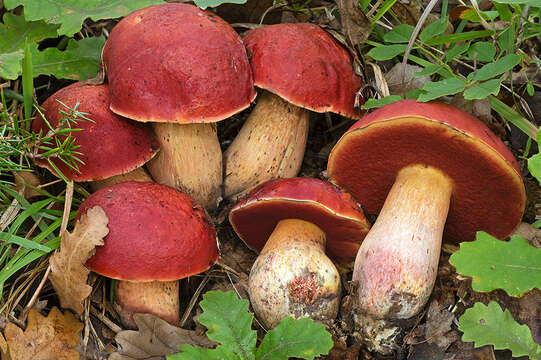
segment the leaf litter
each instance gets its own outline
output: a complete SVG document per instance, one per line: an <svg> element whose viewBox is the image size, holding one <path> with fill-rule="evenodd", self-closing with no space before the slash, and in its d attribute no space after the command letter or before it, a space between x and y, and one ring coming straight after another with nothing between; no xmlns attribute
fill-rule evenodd
<svg viewBox="0 0 541 360"><path fill-rule="evenodd" d="M49 278L52 283L54 288L60 299L61 306L64 308L70 308L80 315L83 311L82 301L88 297L92 291L92 287L86 284L90 271L84 265L87 260L94 254L96 246L103 245L103 238L107 235L109 231L107 227L108 219L104 211L101 207L96 206L88 210L86 214L81 216L72 233L66 231L62 236L60 251L55 252L50 259L51 271Z"/></svg>

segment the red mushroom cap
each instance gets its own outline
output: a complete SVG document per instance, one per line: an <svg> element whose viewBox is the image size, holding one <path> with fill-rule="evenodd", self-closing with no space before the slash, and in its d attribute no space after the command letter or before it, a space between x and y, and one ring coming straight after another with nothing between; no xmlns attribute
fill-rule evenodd
<svg viewBox="0 0 541 360"><path fill-rule="evenodd" d="M337 143L330 154L327 171L331 181L349 190L363 205L368 213L375 214L380 210L399 170L411 164L423 164L438 168L451 178L454 184L444 235L444 239L456 243L467 240L474 240L476 231L484 230L499 238L507 237L520 223L525 206L525 190L516 160L508 149L480 120L465 112L449 105L435 102L418 104L415 100L404 100L383 107L366 116L351 127Z"/></svg>
<svg viewBox="0 0 541 360"><path fill-rule="evenodd" d="M359 204L345 191L325 181L311 178L290 178L288 179L274 179L262 184L254 189L249 196L238 203L230 212L229 219L235 231L248 247L258 252L261 251L278 222L285 219L299 219L311 222L319 227L326 233L327 241L327 253L330 257L346 262L354 260L360 245L370 227Z"/></svg>
<svg viewBox="0 0 541 360"><path fill-rule="evenodd" d="M60 102L71 108L79 103L77 111L86 113L86 117L94 122L82 120L72 127L83 129L71 134L76 139L75 144L80 146L76 151L83 153L77 157L85 163L77 163L80 173L74 170L58 159L51 159L67 178L77 181L89 181L100 180L125 173L141 166L153 157L159 149L159 144L152 130L149 126L135 122L117 115L109 110L110 99L107 85L92 86L75 83L64 88L49 97L42 105L44 115L54 129L62 117L60 110L70 112ZM32 125L32 132L45 134L50 130L41 116L37 116ZM37 165L47 168L54 173L47 161L38 157L35 161Z"/></svg>
<svg viewBox="0 0 541 360"><path fill-rule="evenodd" d="M354 74L351 58L348 52L342 47L327 33L317 25L306 23L284 23L273 25L263 26L248 32L244 40L249 55L256 86L270 91L280 96L295 105L318 112L325 112L329 111L353 118L360 118L360 113L354 109L356 92L361 88L361 79Z"/></svg>
<svg viewBox="0 0 541 360"><path fill-rule="evenodd" d="M144 281L173 281L205 271L217 260L217 249L216 236L213 225L209 221L203 207L188 195L166 186L148 182L123 182L101 189L90 196L80 205L76 220L90 208L97 206L102 207L108 218L109 233L104 239L104 246L97 247L95 254L85 263L88 268L104 276L121 280Z"/></svg>
<svg viewBox="0 0 541 360"><path fill-rule="evenodd" d="M121 115L140 121L191 123L219 121L247 108L256 95L246 52L241 39L228 23L212 13L203 11L192 5L176 3L168 3L148 7L129 14L114 27L105 45L102 56L111 90L112 97L111 110Z"/></svg>

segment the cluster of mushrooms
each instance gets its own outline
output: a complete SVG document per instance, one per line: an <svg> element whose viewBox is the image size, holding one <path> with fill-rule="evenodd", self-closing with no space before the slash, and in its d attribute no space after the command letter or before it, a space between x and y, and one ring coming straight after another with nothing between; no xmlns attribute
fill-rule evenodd
<svg viewBox="0 0 541 360"><path fill-rule="evenodd" d="M269 25L248 31L243 40L227 23L215 15L188 4L170 3L135 11L119 22L110 34L101 56L108 83L100 85L73 84L55 93L42 104L46 118L54 128L61 119L60 110L76 105L93 120L78 123L82 130L74 134L83 162L77 172L56 158L53 162L70 180L90 182L95 192L80 205L78 218L93 206L102 206L109 219L109 234L86 264L94 272L115 279L115 300L125 326L134 327L133 313L153 313L173 324L179 324L178 280L207 270L218 258L217 234L206 212L215 210L222 197L236 203L228 219L241 240L259 254L249 276L249 295L254 312L268 330L288 316L309 318L331 322L338 314L342 286L336 264L354 264L353 279L358 285L359 312L343 316L354 316L371 351L391 352L399 332L393 322L414 317L425 305L435 283L442 239L454 243L473 240L478 229L503 239L512 233L520 222L525 206L525 190L517 162L504 144L478 119L450 105L405 100L380 108L356 122L335 145L328 160L328 181L310 178L296 178L304 156L310 111L335 113L358 120L361 113L355 106L362 80L353 72L350 54L318 26L305 23ZM262 89L257 102L235 140L222 155L215 124L249 107L256 97L254 85ZM39 115L32 125L35 133L49 129ZM379 216L371 229L362 209ZM46 161L37 159L37 164L55 171Z"/></svg>

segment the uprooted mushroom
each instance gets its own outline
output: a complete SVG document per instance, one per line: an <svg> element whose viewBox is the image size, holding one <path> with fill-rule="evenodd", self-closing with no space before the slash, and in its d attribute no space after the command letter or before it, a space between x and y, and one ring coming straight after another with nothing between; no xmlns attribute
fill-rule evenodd
<svg viewBox="0 0 541 360"><path fill-rule="evenodd" d="M362 241L368 230L369 224L364 217L362 209L348 193L323 180L308 178L292 178L271 180L255 188L248 197L239 202L230 213L229 219L238 236L251 248L261 253L253 265L249 278L249 294L252 306L257 316L268 329L273 328L286 316L301 317L309 317L315 320L326 321L335 319L340 301L341 287L340 277L336 267L326 254L335 260L345 264L352 262Z"/></svg>
<svg viewBox="0 0 541 360"><path fill-rule="evenodd" d="M525 206L526 195L518 163L505 145L481 121L457 108L441 103L418 103L414 100L405 100L382 107L354 124L342 137L331 151L327 168L330 181L348 189L363 205L368 214L380 214L360 248L356 258L353 280L359 283L359 294L361 330L370 349L383 353L390 353L395 347L400 328L393 321L413 318L427 302L435 282L442 238L453 243L474 240L476 231L483 230L499 238L504 238L512 233L520 223Z"/></svg>

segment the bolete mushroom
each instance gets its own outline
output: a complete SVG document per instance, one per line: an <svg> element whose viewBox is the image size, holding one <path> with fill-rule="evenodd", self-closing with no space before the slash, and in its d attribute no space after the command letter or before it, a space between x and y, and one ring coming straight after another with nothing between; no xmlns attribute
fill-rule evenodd
<svg viewBox="0 0 541 360"><path fill-rule="evenodd" d="M259 98L255 107L231 145L224 153L224 196L236 200L259 184L274 178L288 178L297 176L303 159L308 133L309 110L317 112L332 112L357 119L361 116L355 108L356 94L361 87L361 79L354 74L351 58L348 52L335 41L332 37L317 25L306 23L284 23L274 25L262 26L256 29L248 31L244 41L249 55L254 78L254 84L265 91Z"/></svg>
<svg viewBox="0 0 541 360"><path fill-rule="evenodd" d="M249 278L249 292L251 303L257 316L268 329L273 328L286 316L301 317L310 317L316 320L333 320L337 315L341 290L339 274L334 264L325 253L325 249L330 257L341 262L352 262L363 239L369 228L369 224L364 217L361 207L348 193L323 180L308 178L273 179L257 187L231 210L229 219L235 231L248 247L260 253L251 270Z"/></svg>
<svg viewBox="0 0 541 360"><path fill-rule="evenodd" d="M96 253L85 263L89 269L104 276L119 280L115 282L115 302L119 305L121 318L125 325L134 328L133 313L153 313L172 324L179 325L179 285L177 280L206 271L217 259L217 243L214 229L201 205L191 197L171 187L149 182L123 182L99 190L84 200L78 211L76 220L89 209L95 206L102 207L109 220L108 224L109 232L104 239L104 245L96 248Z"/></svg>
<svg viewBox="0 0 541 360"><path fill-rule="evenodd" d="M525 190L518 165L510 151L481 121L461 110L443 103L418 103L414 100L404 100L383 107L362 118L346 132L331 151L327 170L330 181L349 190L363 205L368 214L380 214L362 245L356 258L353 280L359 283L359 299L361 310L362 329L369 348L382 353L392 352L399 330L392 320L412 318L422 309L431 294L436 277L442 239L454 243L474 240L476 231L484 230L499 238L504 238L513 232L519 224L525 207Z"/></svg>
<svg viewBox="0 0 541 360"><path fill-rule="evenodd" d="M132 121L115 114L109 110L110 99L108 86L104 84L98 86L84 85L78 82L61 89L49 97L42 105L44 115L53 129L67 125L58 123L64 120L66 116L73 116L70 112L78 104L77 111L84 113L90 121L79 118L77 123L69 125L82 131L71 132L79 153L78 157L83 163L77 163L78 171L68 165L57 157L49 159L67 178L78 182L91 181L91 185L95 190L108 184L129 180L146 181L153 181L142 166L158 152L159 144L150 126ZM42 117L38 115L32 123L32 132L37 133L48 134L51 130ZM44 167L55 173L54 169L45 158L41 157L45 150L35 154L34 160L37 165ZM58 134L54 138L62 143L66 135Z"/></svg>
<svg viewBox="0 0 541 360"><path fill-rule="evenodd" d="M113 28L104 48L102 58L111 91L111 111L140 122L154 122L154 128L161 144L161 151L147 166L155 181L184 190L199 201L208 209L215 209L221 197L222 173L222 155L214 123L247 108L256 95L246 51L239 36L224 20L213 14L188 4L169 3L147 7L129 14Z"/></svg>

